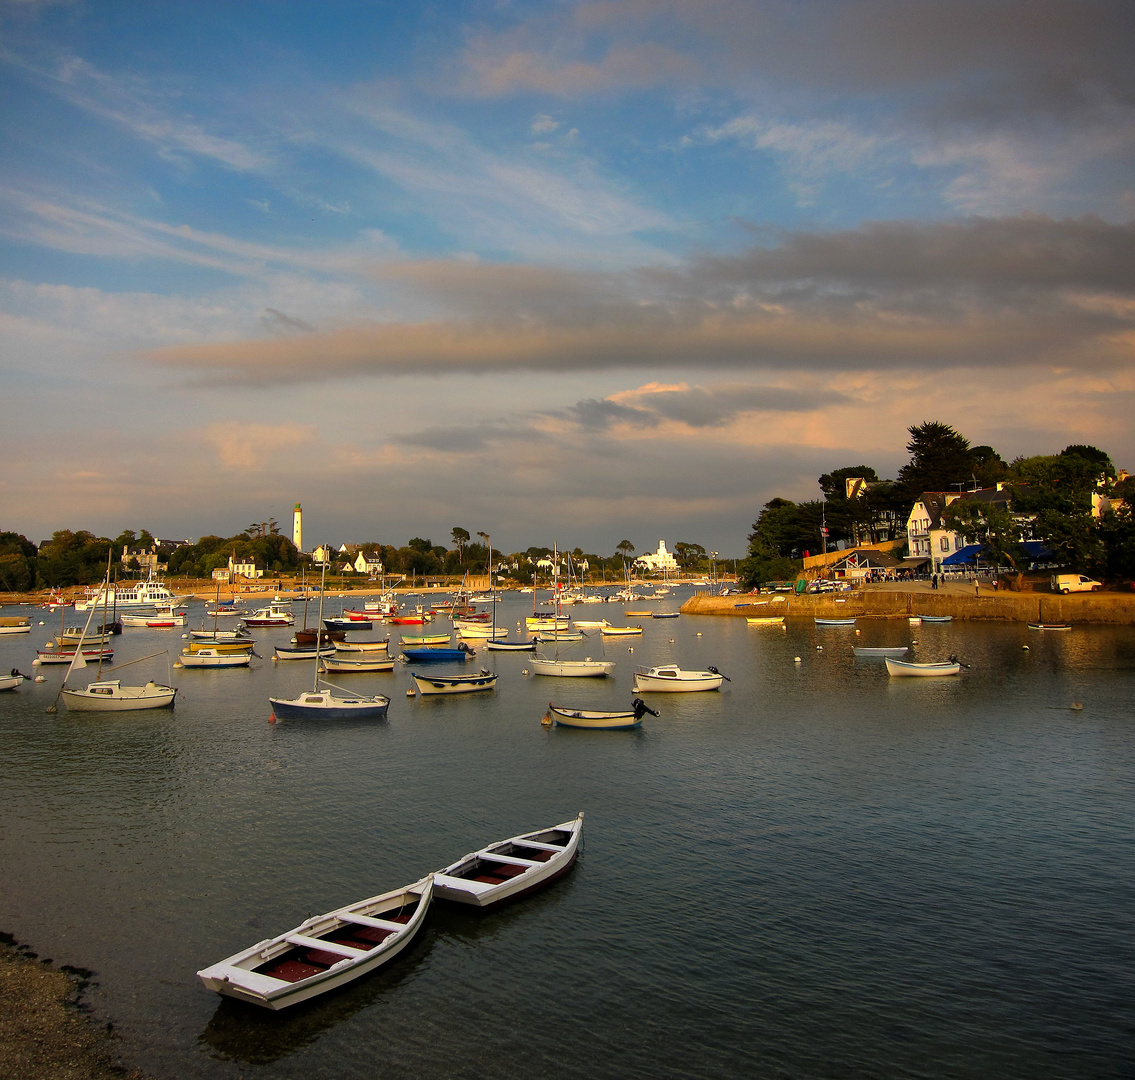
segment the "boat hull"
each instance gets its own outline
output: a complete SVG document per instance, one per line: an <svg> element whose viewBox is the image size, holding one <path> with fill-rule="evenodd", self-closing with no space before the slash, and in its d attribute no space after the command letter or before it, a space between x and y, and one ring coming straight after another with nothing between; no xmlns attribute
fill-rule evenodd
<svg viewBox="0 0 1135 1080"><path fill-rule="evenodd" d="M411 675L411 680L418 695L426 696L470 693L496 689L497 675L489 673L479 675L450 677L439 676L435 677L419 675L415 673Z"/></svg>
<svg viewBox="0 0 1135 1080"><path fill-rule="evenodd" d="M177 689L150 683L142 687L127 686L123 688L118 682L96 682L83 689L63 689L61 695L69 711L106 712L132 711L161 708L172 706Z"/></svg>
<svg viewBox="0 0 1135 1080"><path fill-rule="evenodd" d="M593 730L631 730L641 727L642 716L637 716L634 711L616 712L598 712L560 709L549 705L549 713L557 726Z"/></svg>
<svg viewBox="0 0 1135 1080"><path fill-rule="evenodd" d="M305 719L328 720L363 719L385 719L390 704L389 699L382 696L353 698L336 697L325 692L302 694L294 699L269 698L276 719Z"/></svg>
<svg viewBox="0 0 1135 1080"><path fill-rule="evenodd" d="M424 922L433 893L432 875L412 885L305 921L292 931L267 940L196 973L205 987L218 993L277 1011L343 986L379 968L403 951L414 939ZM412 899L417 905L403 925L399 911Z"/></svg>
<svg viewBox="0 0 1135 1080"><path fill-rule="evenodd" d="M329 672L387 672L392 671L396 662L394 658L377 658L369 659L360 654L358 659L350 658L337 654L324 659L320 669Z"/></svg>
<svg viewBox="0 0 1135 1080"><path fill-rule="evenodd" d="M440 898L485 909L516 900L551 884L570 869L576 858L582 833L583 817L581 812L576 819L547 829L519 835L469 854L434 875L435 892ZM527 851L528 857L509 854L518 849Z"/></svg>
<svg viewBox="0 0 1135 1080"><path fill-rule="evenodd" d="M674 693L719 690L725 678L718 673L706 671L688 671L672 666L667 666L636 672L633 677L632 692L669 692ZM669 675L663 673L670 671L674 673Z"/></svg>
<svg viewBox="0 0 1135 1080"><path fill-rule="evenodd" d="M190 653L183 653L178 659L184 668L215 668L249 666L252 657L251 650L247 650L240 652L219 652L211 650L201 650Z"/></svg>
<svg viewBox="0 0 1135 1080"><path fill-rule="evenodd" d="M888 657L885 661L890 676L929 677L955 676L960 673L960 664L955 662L927 663L919 663L896 660Z"/></svg>
<svg viewBox="0 0 1135 1080"><path fill-rule="evenodd" d="M614 673L615 661L567 660L558 660L533 657L530 663L533 674L560 677L605 677Z"/></svg>

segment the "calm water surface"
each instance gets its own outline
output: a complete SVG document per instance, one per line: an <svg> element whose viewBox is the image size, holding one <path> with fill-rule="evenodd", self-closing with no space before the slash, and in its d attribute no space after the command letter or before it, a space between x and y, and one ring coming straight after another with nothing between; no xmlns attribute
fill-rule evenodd
<svg viewBox="0 0 1135 1080"><path fill-rule="evenodd" d="M388 722L269 723L268 693L296 693L311 683L309 665L254 660L251 670L175 670L176 709L116 715L46 713L64 673L0 697L0 926L46 956L97 971L91 1002L117 1024L126 1056L163 1078L548 1077L1133 1077L1135 1060L1135 630L1093 627L1047 636L1017 626L860 621L861 633L800 622L784 630L749 628L742 619L646 620L643 638L605 646L617 672L607 681L525 677L525 654L486 654L501 677L495 693L448 699L406 699L410 669L340 679L392 697ZM492 840L586 813L585 852L572 873L546 893L489 916L437 904L415 946L387 969L310 1005L274 1015L211 995L196 982L195 970L317 913L409 882ZM634 733L542 728L546 704L625 708L635 664L715 665L731 678L720 693L650 696L662 715ZM850 645L910 643L924 660L956 653L973 668L954 680L889 680L881 661L854 659ZM128 630L116 643L120 662L181 642L181 631ZM0 638L0 670L29 665L59 616L25 638ZM162 657L122 671L125 682L167 676ZM500 605L500 621L513 626L532 601L517 596ZM621 604L577 610L578 617L624 622ZM267 658L290 630L260 630L258 651ZM600 654L598 637L566 655Z"/></svg>

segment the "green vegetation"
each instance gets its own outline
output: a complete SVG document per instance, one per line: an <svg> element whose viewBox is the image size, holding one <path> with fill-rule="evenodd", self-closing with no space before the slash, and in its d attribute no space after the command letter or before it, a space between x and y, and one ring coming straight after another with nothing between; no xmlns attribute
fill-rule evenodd
<svg viewBox="0 0 1135 1080"><path fill-rule="evenodd" d="M844 541L849 546L893 537L904 524L914 503L924 492L964 492L1003 484L1012 493L1011 511L999 505L967 500L953 501L944 514L945 521L969 542L985 544L1000 565L1019 571L1026 565L1021 539L1040 539L1059 563L1077 571L1114 578L1135 577L1135 479L1116 482L1116 470L1107 452L1093 446L1074 443L1057 454L1017 458L1008 464L992 446L972 446L964 436L945 423L932 421L909 427L908 460L895 481L881 481L872 467L865 465L845 466L817 478L824 500L799 503L777 497L766 503L750 534L747 560L739 568L741 581L751 587L769 581L793 578L802 570L802 559ZM1100 517L1093 514L1093 499L1108 499L1112 505ZM861 479L860 493L847 498L847 479Z"/></svg>

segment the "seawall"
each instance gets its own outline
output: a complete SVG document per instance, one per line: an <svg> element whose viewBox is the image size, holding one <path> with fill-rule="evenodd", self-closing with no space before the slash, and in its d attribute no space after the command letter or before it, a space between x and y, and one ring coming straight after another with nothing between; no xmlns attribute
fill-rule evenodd
<svg viewBox="0 0 1135 1080"><path fill-rule="evenodd" d="M949 592L884 590L867 588L840 594L748 594L721 596L705 593L692 596L681 607L682 614L745 617L779 616L806 618L872 617L879 618L907 618L913 615L948 615L958 620L975 620L1058 623L1062 622L1135 625L1135 595L1108 593L1059 594L990 592L975 596Z"/></svg>

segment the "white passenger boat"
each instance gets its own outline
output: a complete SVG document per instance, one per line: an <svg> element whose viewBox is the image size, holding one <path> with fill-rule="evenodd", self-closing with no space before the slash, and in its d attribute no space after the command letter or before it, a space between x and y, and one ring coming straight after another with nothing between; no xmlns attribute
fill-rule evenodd
<svg viewBox="0 0 1135 1080"><path fill-rule="evenodd" d="M495 688L498 675L483 668L479 674L473 675L445 676L447 675L434 676L412 673L411 680L418 695L426 696L433 695L459 694L491 690Z"/></svg>
<svg viewBox="0 0 1135 1080"><path fill-rule="evenodd" d="M182 613L171 613L166 614L160 613L136 614L124 613L119 616L123 626L157 628L170 628L186 625L186 615Z"/></svg>
<svg viewBox="0 0 1135 1080"><path fill-rule="evenodd" d="M581 811L575 819L550 828L518 835L470 853L434 874L435 893L441 898L483 908L487 908L518 898L550 884L568 871L576 858L581 837L584 816Z"/></svg>
<svg viewBox="0 0 1135 1080"><path fill-rule="evenodd" d="M904 676L927 677L959 675L961 664L953 659L940 662L916 662L899 660L887 657L885 661L889 676Z"/></svg>
<svg viewBox="0 0 1135 1080"><path fill-rule="evenodd" d="M157 684L151 681L142 686L122 686L119 680L95 681L80 689L63 689L59 692L70 711L128 711L166 707L172 705L176 694L176 688Z"/></svg>
<svg viewBox="0 0 1135 1080"><path fill-rule="evenodd" d="M626 730L635 729L641 726L643 716L647 713L658 717L658 712L650 708L641 699L635 698L630 710L603 711L597 710L570 709L549 704L543 723L547 726L553 724L566 727L596 730Z"/></svg>
<svg viewBox="0 0 1135 1080"><path fill-rule="evenodd" d="M89 590L87 596L75 602L75 610L85 611L104 606L108 608L173 606L184 599L170 592L165 583L152 579L134 583L117 582L110 585L103 584L100 588Z"/></svg>
<svg viewBox="0 0 1135 1080"><path fill-rule="evenodd" d="M633 677L632 692L692 692L717 690L727 678L712 666L705 670L686 670L674 665L663 665L654 667L636 669Z"/></svg>
<svg viewBox="0 0 1135 1080"><path fill-rule="evenodd" d="M413 884L306 920L291 931L260 942L196 973L206 987L218 993L278 1011L343 985L382 966L409 945L424 922L433 892L433 874Z"/></svg>

